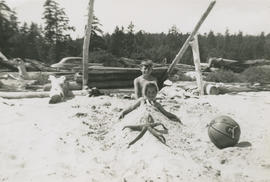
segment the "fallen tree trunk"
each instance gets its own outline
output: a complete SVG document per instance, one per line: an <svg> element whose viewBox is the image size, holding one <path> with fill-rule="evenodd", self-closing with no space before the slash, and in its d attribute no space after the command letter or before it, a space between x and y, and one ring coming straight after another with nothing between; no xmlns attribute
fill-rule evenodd
<svg viewBox="0 0 270 182"><path fill-rule="evenodd" d="M26 59L17 58L13 59L8 59L1 51L0 53L0 63L1 67L7 68L11 70L12 71L17 71L17 60L19 59L23 60L26 64L25 65L27 71L59 71L55 68L53 68L46 64L36 60L26 58Z"/></svg>
<svg viewBox="0 0 270 182"><path fill-rule="evenodd" d="M49 91L44 91L42 92L0 92L0 97L7 99L15 99L32 98L44 98L49 97ZM88 95L88 91L87 90L81 91L82 90L78 91L71 91L68 96L84 96Z"/></svg>
<svg viewBox="0 0 270 182"><path fill-rule="evenodd" d="M27 59L24 59L26 63L28 63L31 65L26 65L27 70L30 71L39 71L50 72L54 72L58 71L57 68L53 68L47 65L46 64L36 60L25 58Z"/></svg>
<svg viewBox="0 0 270 182"><path fill-rule="evenodd" d="M217 68L231 70L235 72L239 73L250 67L255 66L270 65L270 60L263 59L249 60L237 61L239 60L233 60L221 58L211 57L213 58L209 58L208 63L208 68Z"/></svg>
<svg viewBox="0 0 270 182"><path fill-rule="evenodd" d="M266 91L270 91L270 84L268 83L253 84L247 83L225 83L227 84L221 83L223 84L217 85L218 91L219 89L220 94L230 93L245 92L251 92Z"/></svg>
<svg viewBox="0 0 270 182"><path fill-rule="evenodd" d="M74 77L74 72L27 72L31 80L36 80L41 81L48 82L48 77L49 75L60 76L66 76L67 79L73 79ZM4 80L5 75L13 75L15 77L19 77L19 73L17 72L1 72L0 75L0 79L3 78Z"/></svg>
<svg viewBox="0 0 270 182"><path fill-rule="evenodd" d="M49 97L49 92L0 92L0 97L8 99L15 99L30 98L40 98Z"/></svg>
<svg viewBox="0 0 270 182"><path fill-rule="evenodd" d="M259 84L243 83L220 83L208 82L204 82L204 88L208 95L213 95L230 93L247 92L270 91L270 83ZM196 82L184 82L182 81L177 83L177 86L184 89L185 90L192 89L197 89Z"/></svg>
<svg viewBox="0 0 270 182"><path fill-rule="evenodd" d="M0 64L1 68L5 68L10 70L13 71L18 71L18 70L15 64L13 63L12 62L12 61L2 59L1 57L0 59Z"/></svg>

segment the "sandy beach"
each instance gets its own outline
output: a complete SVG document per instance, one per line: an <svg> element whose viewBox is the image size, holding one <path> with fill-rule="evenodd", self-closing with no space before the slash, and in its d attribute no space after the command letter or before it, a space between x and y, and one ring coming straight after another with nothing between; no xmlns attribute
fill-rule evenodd
<svg viewBox="0 0 270 182"><path fill-rule="evenodd" d="M270 182L270 92L245 92L234 94L203 96L199 98L184 98L179 94L174 94L176 86L167 89L167 94L160 96L160 101L165 109L177 115L183 122L184 126L164 118L161 114L155 117L168 128L169 133L163 136L167 139L167 146L163 144L148 132L136 143L129 148L127 144L139 134L135 131L122 130L123 126L134 120L137 111L130 113L123 120L118 119L120 112L135 101L134 100L124 99L116 95L95 97L77 96L64 102L52 105L48 105L49 98L15 99L0 99L0 181L9 182L27 182L31 181L40 182L76 182L121 181L126 182L149 181L194 181L207 182L211 181L232 182ZM226 115L231 117L241 126L241 133L240 140L237 146L219 150L210 140L207 133L207 126L213 118L220 115Z"/></svg>

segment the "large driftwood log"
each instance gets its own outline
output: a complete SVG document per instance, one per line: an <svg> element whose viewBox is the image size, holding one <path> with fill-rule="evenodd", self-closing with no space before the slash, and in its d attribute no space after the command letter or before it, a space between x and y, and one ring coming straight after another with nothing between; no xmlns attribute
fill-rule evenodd
<svg viewBox="0 0 270 182"><path fill-rule="evenodd" d="M221 58L211 57L213 58L209 58L208 63L208 68L219 68L224 69L231 70L238 73L241 72L250 67L255 66L270 65L270 60L263 59L249 60L237 61L239 60L233 60Z"/></svg>
<svg viewBox="0 0 270 182"><path fill-rule="evenodd" d="M49 97L49 91L44 91L42 92L0 92L0 97L8 99L14 99L31 98L44 98ZM88 91L86 90L84 91L71 91L69 94L69 96L84 96L88 95Z"/></svg>
<svg viewBox="0 0 270 182"><path fill-rule="evenodd" d="M268 91L270 91L270 83L259 84L243 83L220 83L208 82L204 82L204 89L206 93L206 94L211 95L224 94L229 93L248 92ZM192 89L196 89L196 82L187 82L180 81L182 82L177 83L177 86L184 89L185 90Z"/></svg>
<svg viewBox="0 0 270 182"><path fill-rule="evenodd" d="M122 57L118 59L118 62L124 67L134 68L138 68L140 67L140 63L144 60L133 59L124 57ZM153 67L161 67L166 66L166 63L161 63L163 64L157 63L153 63Z"/></svg>
<svg viewBox="0 0 270 182"><path fill-rule="evenodd" d="M122 57L118 60L119 63L123 65L123 67L127 67L134 68L139 67L139 65L141 61L128 58Z"/></svg>
<svg viewBox="0 0 270 182"><path fill-rule="evenodd" d="M24 59L23 61L25 62L25 67L27 71L53 71L51 72L59 71L55 68L52 68L49 66L45 64L35 60L31 59ZM1 68L5 68L11 71L18 71L17 65L17 61L18 59L22 60L23 59L18 58L12 59L3 59L3 57L0 57L0 64Z"/></svg>
<svg viewBox="0 0 270 182"><path fill-rule="evenodd" d="M218 84L217 87L219 91L220 94L230 93L245 92L251 92L266 91L270 91L270 83L259 83L255 84L247 83L221 83L223 84Z"/></svg>
<svg viewBox="0 0 270 182"><path fill-rule="evenodd" d="M0 64L1 68L6 68L12 71L16 71L18 70L15 64L12 60L8 60L5 55L3 55L0 51Z"/></svg>
<svg viewBox="0 0 270 182"><path fill-rule="evenodd" d="M50 72L54 72L58 71L57 68L53 68L48 65L46 65L46 64L36 60L32 59L31 59L25 58L27 59L24 59L26 63L30 63L25 65L27 66L26 67L28 71L39 71Z"/></svg>

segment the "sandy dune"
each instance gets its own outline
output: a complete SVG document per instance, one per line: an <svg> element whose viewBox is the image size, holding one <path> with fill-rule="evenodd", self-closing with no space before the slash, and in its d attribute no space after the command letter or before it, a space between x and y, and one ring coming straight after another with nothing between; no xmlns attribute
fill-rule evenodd
<svg viewBox="0 0 270 182"><path fill-rule="evenodd" d="M129 122L133 122L139 111L128 114L124 119L119 121L118 117L121 110L131 104L133 100L120 99L116 96L85 97L78 96L65 102L53 105L48 104L48 98L11 100L0 99L0 181L20 182L37 181L65 182L102 181L187 181L225 181L236 182L257 181L263 182L270 181L270 92L259 92L255 93L240 93L233 95L205 96L199 99L194 98L184 99L177 95L163 98L161 102L165 108L179 116L185 125L181 126L177 123L167 120L163 115L156 113L157 120L164 123L170 132L165 136L168 146L163 145L157 139L147 132L144 137L128 149L127 144L137 136L137 132L121 129ZM207 134L207 124L217 115L228 115L235 119L241 126L241 137L238 146L221 150L215 147L210 141ZM169 91L173 92L174 87Z"/></svg>

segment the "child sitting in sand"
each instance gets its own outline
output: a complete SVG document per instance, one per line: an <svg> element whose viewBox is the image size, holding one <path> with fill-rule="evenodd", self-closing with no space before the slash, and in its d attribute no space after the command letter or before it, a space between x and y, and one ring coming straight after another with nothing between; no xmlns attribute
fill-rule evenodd
<svg viewBox="0 0 270 182"><path fill-rule="evenodd" d="M158 90L158 88L156 82L148 82L144 85L143 89L143 93L144 97L138 99L136 103L128 108L122 112L119 118L121 119L122 118L127 114L134 110L140 106L142 112L138 114L137 113L138 119L134 114L133 118L136 121L130 125L124 126L123 129L128 128L135 131L140 131L139 135L132 141L128 144L128 147L136 143L139 139L143 137L146 132L147 131L148 131L160 141L164 144L166 145L166 140L164 136L162 134L168 134L168 130L165 126L163 122L167 120L160 119L163 117L158 116L158 113L154 113L157 111L160 112L168 118L173 121L178 122L182 124L180 119L175 115L167 111L157 102L156 101L156 97ZM157 129L155 128L159 126L162 126L163 130ZM155 116L157 116L157 120L155 120ZM139 124L138 122L139 119Z"/></svg>
<svg viewBox="0 0 270 182"><path fill-rule="evenodd" d="M135 98L137 99L144 96L142 90L145 84L150 81L157 82L157 79L153 76L151 75L153 70L153 64L151 60L146 60L148 61L143 61L141 64L141 69L142 75L138 77L134 80L134 84Z"/></svg>
<svg viewBox="0 0 270 182"><path fill-rule="evenodd" d="M143 91L143 97L139 98L135 104L129 107L122 112L119 118L121 119L127 114L134 110L140 106L145 106L145 109L149 111L150 114L152 112L149 106L153 106L158 109L158 111L162 113L164 115L171 120L178 122L181 124L182 124L181 120L175 115L165 110L161 105L161 104L156 101L156 97L158 92L158 88L156 82L149 82L148 80L148 82L144 84Z"/></svg>

